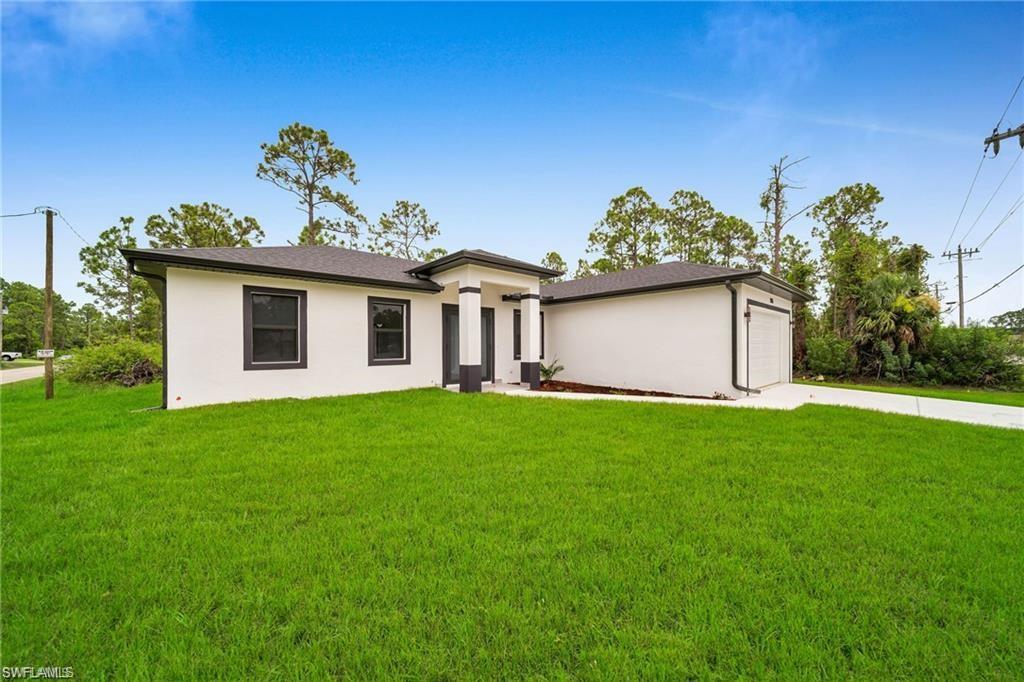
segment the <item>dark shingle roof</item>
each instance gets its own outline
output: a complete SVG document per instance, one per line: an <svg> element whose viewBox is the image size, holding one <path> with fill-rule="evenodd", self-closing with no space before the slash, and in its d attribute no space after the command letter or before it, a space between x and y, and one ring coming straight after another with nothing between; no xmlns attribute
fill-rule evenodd
<svg viewBox="0 0 1024 682"><path fill-rule="evenodd" d="M562 272L499 254L479 249L465 249L441 257L431 262L419 265L410 271L415 274L429 275L466 264L478 264L483 266L546 277L561 276Z"/></svg>
<svg viewBox="0 0 1024 682"><path fill-rule="evenodd" d="M664 290L718 283L728 280L736 281L751 280L755 285L777 292L783 292L795 300L810 300L809 295L781 280L756 269L741 269L677 261L545 285L540 290L542 298L554 303Z"/></svg>
<svg viewBox="0 0 1024 682"><path fill-rule="evenodd" d="M265 246L261 247L224 247L175 249L122 249L122 253L127 259L152 261L198 267L319 279L433 292L440 291L442 287L433 282L415 276L407 272L423 264L419 261L403 259L333 246Z"/></svg>

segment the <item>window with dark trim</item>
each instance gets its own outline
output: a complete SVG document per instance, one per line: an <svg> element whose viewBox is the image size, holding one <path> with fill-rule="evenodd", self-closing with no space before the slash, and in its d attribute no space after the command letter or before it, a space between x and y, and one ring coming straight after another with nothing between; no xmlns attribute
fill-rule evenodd
<svg viewBox="0 0 1024 682"><path fill-rule="evenodd" d="M243 370L250 370L307 368L306 350L306 291L252 286L243 286Z"/></svg>
<svg viewBox="0 0 1024 682"><path fill-rule="evenodd" d="M513 342L514 360L521 360L521 310L513 309ZM545 335L545 327L544 312L540 311L540 316L541 338L539 359L544 359Z"/></svg>
<svg viewBox="0 0 1024 682"><path fill-rule="evenodd" d="M410 300L373 297L368 297L368 365L385 365L411 364Z"/></svg>

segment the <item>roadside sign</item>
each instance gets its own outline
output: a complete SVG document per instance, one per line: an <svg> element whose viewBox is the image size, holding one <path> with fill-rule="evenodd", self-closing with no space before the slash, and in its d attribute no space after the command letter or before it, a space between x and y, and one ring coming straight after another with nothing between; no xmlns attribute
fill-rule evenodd
<svg viewBox="0 0 1024 682"><path fill-rule="evenodd" d="M47 358L54 358L54 349L39 349L36 353L36 357L40 359Z"/></svg>

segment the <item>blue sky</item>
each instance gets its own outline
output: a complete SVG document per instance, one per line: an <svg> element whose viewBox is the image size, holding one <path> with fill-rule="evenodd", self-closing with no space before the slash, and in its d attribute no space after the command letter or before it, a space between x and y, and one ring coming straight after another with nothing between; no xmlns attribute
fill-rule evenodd
<svg viewBox="0 0 1024 682"><path fill-rule="evenodd" d="M762 218L757 203L772 161L784 154L810 157L792 173L807 188L793 193L792 204L804 205L850 182L873 182L886 197L880 213L893 233L942 253L981 155L981 141L996 123L1024 70L1024 4L523 4L33 4L3 3L2 184L3 213L22 212L42 203L57 206L88 240L126 214L144 219L181 202L213 201L261 221L271 245L295 238L303 219L288 194L254 177L260 145L293 120L324 128L355 158L360 184L350 192L366 214L375 217L400 198L421 202L440 223L446 248L484 248L533 261L554 248L574 264L611 197L639 183L662 201L678 188L697 189L722 210L754 222ZM1024 159L1011 169L1018 150L1013 142L984 163L954 243L971 225L1003 176L1010 174L966 242L979 242L1024 191ZM1024 262L1023 209L1003 225L968 269L967 294L979 293ZM42 218L3 220L3 277L42 283ZM78 239L58 222L55 279L59 291L81 302ZM981 318L1024 305L1024 272L968 307L969 317ZM954 291L955 267L935 259L929 270ZM1009 124L1024 123L1024 92L1006 115ZM809 239L810 222L797 219L793 233Z"/></svg>

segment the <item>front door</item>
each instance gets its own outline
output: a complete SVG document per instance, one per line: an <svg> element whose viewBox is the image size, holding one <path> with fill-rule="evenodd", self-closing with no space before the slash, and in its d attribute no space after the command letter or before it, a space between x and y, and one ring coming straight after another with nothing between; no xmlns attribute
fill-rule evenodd
<svg viewBox="0 0 1024 682"><path fill-rule="evenodd" d="M459 384L459 306L452 304L442 304L442 338L443 368L443 385ZM494 370L494 308L481 308L481 380L485 382L493 382Z"/></svg>

